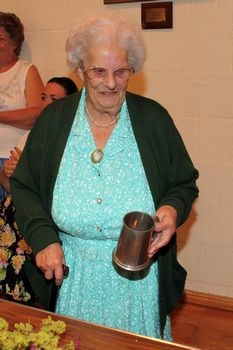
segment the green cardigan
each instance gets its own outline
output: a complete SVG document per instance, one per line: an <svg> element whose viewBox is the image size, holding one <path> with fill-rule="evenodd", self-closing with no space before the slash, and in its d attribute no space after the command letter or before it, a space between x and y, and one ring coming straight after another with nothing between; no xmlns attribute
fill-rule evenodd
<svg viewBox="0 0 233 350"><path fill-rule="evenodd" d="M80 99L80 92L54 102L45 109L33 127L17 167L11 179L11 189L13 200L17 210L16 219L18 225L26 240L31 245L34 255L50 244L56 242L60 242L58 230L51 216L51 208L53 196L53 191L61 159ZM127 92L126 99L131 122L153 198L156 209L163 205L171 205L177 210L177 226L181 225L188 217L193 202L198 195L196 181L198 174L186 150L180 135L167 111L155 101ZM159 305L161 324L161 331L163 331L167 315L171 312L180 300L184 287L186 272L178 263L176 257L176 235L174 235L169 244L160 250L157 255L159 270ZM34 290L46 308L51 309L53 282L45 280L43 276L33 263L29 263L24 265Z"/></svg>

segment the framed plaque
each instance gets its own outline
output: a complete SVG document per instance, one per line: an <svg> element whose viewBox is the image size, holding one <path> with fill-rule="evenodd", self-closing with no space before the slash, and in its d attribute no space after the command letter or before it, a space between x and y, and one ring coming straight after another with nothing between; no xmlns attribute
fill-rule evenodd
<svg viewBox="0 0 233 350"><path fill-rule="evenodd" d="M152 1L150 0L104 0L104 4L109 4L124 3L138 2L145 1Z"/></svg>
<svg viewBox="0 0 233 350"><path fill-rule="evenodd" d="M155 29L172 28L173 24L173 9L172 5L173 5L171 1L167 2L160 2L144 4L143 2L141 5L141 18L142 28L145 29Z"/></svg>

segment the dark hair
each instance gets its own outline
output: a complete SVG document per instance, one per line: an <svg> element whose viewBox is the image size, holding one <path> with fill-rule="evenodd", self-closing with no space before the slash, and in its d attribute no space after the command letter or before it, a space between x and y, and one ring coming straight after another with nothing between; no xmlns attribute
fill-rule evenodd
<svg viewBox="0 0 233 350"><path fill-rule="evenodd" d="M66 92L67 95L70 95L78 91L78 89L76 85L73 80L67 77L54 77L47 81L47 83L55 83L63 87Z"/></svg>
<svg viewBox="0 0 233 350"><path fill-rule="evenodd" d="M22 23L18 17L13 13L10 13L0 12L0 27L4 27L5 31L9 34L9 36L14 42L17 46L15 49L15 53L17 57L18 57L21 51L22 45L24 41L24 27Z"/></svg>

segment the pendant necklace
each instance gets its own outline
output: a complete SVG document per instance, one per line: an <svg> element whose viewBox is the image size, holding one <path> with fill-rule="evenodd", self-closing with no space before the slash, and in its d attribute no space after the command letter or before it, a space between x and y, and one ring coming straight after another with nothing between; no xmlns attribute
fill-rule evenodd
<svg viewBox="0 0 233 350"><path fill-rule="evenodd" d="M100 162L103 158L104 154L103 150L99 149L101 148L96 148L91 154L91 159L92 163L96 164ZM97 123L91 115L86 105L86 112L90 120L92 121L95 126L100 127L108 127L112 125L117 122L120 116L120 113L115 117L113 121L112 121L108 124L101 124Z"/></svg>
<svg viewBox="0 0 233 350"><path fill-rule="evenodd" d="M103 159L104 153L102 150L97 148L97 149L94 150L91 154L91 159L92 163L96 164L97 163L98 163Z"/></svg>

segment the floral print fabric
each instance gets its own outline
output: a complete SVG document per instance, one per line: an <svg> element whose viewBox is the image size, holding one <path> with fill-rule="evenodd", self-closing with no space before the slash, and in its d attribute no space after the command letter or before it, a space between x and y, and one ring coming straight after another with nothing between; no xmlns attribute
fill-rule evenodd
<svg viewBox="0 0 233 350"><path fill-rule="evenodd" d="M15 211L10 194L2 200L0 207L0 296L12 301L19 301L25 303L31 303L33 300L33 294L29 283L26 278L23 268L24 263L29 259L31 259L31 255L32 255L30 246L26 243L22 235L19 231L14 219Z"/></svg>

